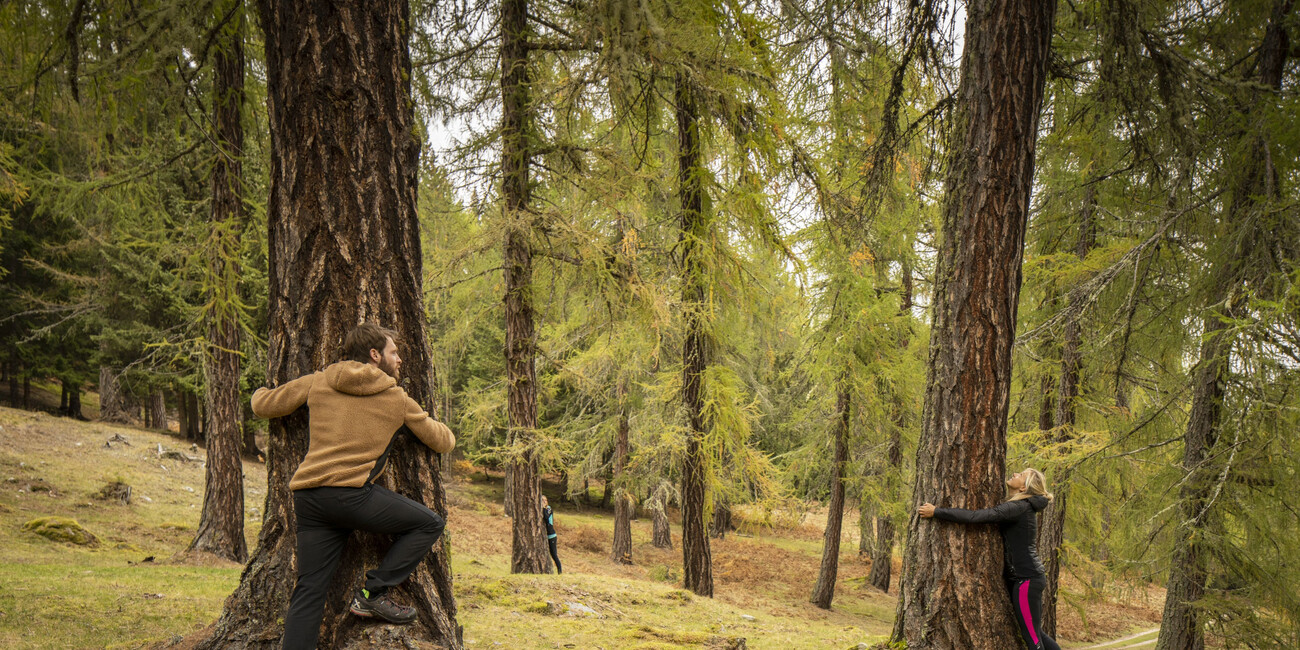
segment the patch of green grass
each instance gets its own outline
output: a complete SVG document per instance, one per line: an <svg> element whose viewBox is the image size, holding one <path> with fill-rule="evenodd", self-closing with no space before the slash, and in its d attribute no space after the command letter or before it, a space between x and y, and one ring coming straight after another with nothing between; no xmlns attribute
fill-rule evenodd
<svg viewBox="0 0 1300 650"><path fill-rule="evenodd" d="M237 586L241 569L162 566L85 567L72 564L4 564L0 564L0 612L0 648L117 648L138 647L141 643L187 633L208 625L219 615L224 598Z"/></svg>

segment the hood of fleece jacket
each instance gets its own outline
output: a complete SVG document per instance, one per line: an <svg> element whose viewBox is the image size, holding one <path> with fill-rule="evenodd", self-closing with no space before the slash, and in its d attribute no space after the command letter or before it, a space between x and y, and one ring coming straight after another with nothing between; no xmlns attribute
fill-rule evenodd
<svg viewBox="0 0 1300 650"><path fill-rule="evenodd" d="M1039 512L1045 509L1051 501L1045 495L1036 495L1026 499L1029 503L1034 512Z"/></svg>
<svg viewBox="0 0 1300 650"><path fill-rule="evenodd" d="M358 396L367 396L379 393L396 385L395 379L372 364L365 364L350 360L346 360L331 365L324 370L324 378L329 386L338 392Z"/></svg>

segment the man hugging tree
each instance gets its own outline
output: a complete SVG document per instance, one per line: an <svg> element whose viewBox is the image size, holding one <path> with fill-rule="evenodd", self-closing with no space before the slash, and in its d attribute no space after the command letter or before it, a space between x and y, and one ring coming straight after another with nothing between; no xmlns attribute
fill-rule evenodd
<svg viewBox="0 0 1300 650"><path fill-rule="evenodd" d="M410 575L443 532L444 519L424 505L374 483L386 467L387 456L400 430L404 428L437 453L450 453L456 441L449 427L432 419L397 383L402 362L397 350L395 332L366 322L352 330L344 340L344 360L273 389L259 388L251 398L254 414L265 419L287 416L305 404L309 407L309 450L290 481L296 517L297 580L286 616L282 648L316 648L327 590L348 537L354 529L394 536L393 544L377 568L367 572L365 584L352 598L351 613L404 625L416 619L415 609L392 602L387 592Z"/></svg>

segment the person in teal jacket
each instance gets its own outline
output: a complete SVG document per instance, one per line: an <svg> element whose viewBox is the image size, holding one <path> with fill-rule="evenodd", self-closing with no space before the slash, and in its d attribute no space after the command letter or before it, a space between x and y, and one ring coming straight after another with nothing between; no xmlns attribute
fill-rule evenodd
<svg viewBox="0 0 1300 650"><path fill-rule="evenodd" d="M562 574L561 564L557 552L557 534L554 527L553 512L549 504L547 497L543 496L541 498L543 520L546 528L549 552L554 562L557 574Z"/></svg>

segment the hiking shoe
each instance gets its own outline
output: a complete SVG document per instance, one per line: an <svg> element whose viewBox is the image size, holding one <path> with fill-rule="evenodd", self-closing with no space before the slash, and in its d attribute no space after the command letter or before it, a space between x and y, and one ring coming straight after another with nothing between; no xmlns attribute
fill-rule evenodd
<svg viewBox="0 0 1300 650"><path fill-rule="evenodd" d="M417 613L413 607L399 605L391 601L387 594L380 594L370 598L366 589L360 589L354 595L350 608L352 614L367 618L377 618L393 624L408 624L416 619Z"/></svg>

